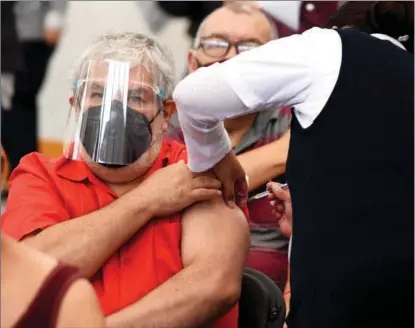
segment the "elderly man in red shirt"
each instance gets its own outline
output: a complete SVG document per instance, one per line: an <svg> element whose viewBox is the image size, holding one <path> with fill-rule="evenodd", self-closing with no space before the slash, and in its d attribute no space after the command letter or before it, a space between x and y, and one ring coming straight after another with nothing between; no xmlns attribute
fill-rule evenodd
<svg viewBox="0 0 415 328"><path fill-rule="evenodd" d="M8 204L2 220L2 228L5 233L61 260L76 266L92 281L109 327L194 327L212 323L214 327L236 328L238 317L237 301L240 293L242 272L249 246L249 228L243 212L235 206L230 209L220 197L220 183L214 178L193 176L185 163L187 155L183 145L163 140L163 133L175 108L170 98L172 92L174 75L172 59L157 42L142 35L131 33L103 36L89 48L81 59L76 71L64 156L55 160L36 153L25 156L11 176Z"/></svg>

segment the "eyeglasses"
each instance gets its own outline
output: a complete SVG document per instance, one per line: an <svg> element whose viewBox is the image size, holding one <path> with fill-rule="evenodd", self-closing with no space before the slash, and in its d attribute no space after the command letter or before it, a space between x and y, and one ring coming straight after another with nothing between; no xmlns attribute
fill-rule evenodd
<svg viewBox="0 0 415 328"><path fill-rule="evenodd" d="M201 39L200 43L198 48L202 48L203 52L207 55L211 57L223 57L227 55L232 47L234 46L237 54L256 48L262 45L259 41L252 40L250 41L244 41L233 43L225 39L216 37Z"/></svg>

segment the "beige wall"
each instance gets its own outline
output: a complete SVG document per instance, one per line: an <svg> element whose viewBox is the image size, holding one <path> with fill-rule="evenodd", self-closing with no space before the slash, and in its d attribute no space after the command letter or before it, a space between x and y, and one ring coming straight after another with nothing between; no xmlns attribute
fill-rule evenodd
<svg viewBox="0 0 415 328"><path fill-rule="evenodd" d="M69 3L64 33L60 43L50 63L49 69L44 86L38 98L40 128L41 150L51 155L60 154L60 143L64 134L64 129L68 112L68 99L70 95L70 81L72 66L84 50L97 36L110 31L134 31L151 35L141 15L140 5L132 1L74 1ZM176 65L178 80L182 75L185 69L186 55L190 41L187 35L187 22L182 19L172 19L156 38L172 51Z"/></svg>

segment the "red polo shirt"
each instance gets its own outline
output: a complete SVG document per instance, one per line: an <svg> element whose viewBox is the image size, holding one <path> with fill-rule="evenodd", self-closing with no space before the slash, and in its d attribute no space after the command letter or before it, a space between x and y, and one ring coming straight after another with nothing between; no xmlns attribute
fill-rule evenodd
<svg viewBox="0 0 415 328"><path fill-rule="evenodd" d="M2 230L7 234L19 240L37 230L41 230L58 223L85 215L101 208L115 200L117 196L102 182L95 177L85 163L80 161L71 161L64 158L52 159L37 153L31 153L23 158L10 179L10 191L6 211L2 218ZM104 314L108 315L122 309L138 300L170 278L182 269L181 248L181 213L166 218L152 220L114 254L91 280L100 301ZM184 146L177 143L164 141L159 157L145 177L164 166L183 160L187 160L187 154ZM216 328L237 328L238 310L237 306L215 324Z"/></svg>

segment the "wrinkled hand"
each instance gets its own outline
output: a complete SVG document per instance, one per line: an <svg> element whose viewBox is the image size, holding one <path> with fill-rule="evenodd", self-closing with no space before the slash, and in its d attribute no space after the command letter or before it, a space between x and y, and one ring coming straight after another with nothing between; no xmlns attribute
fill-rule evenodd
<svg viewBox="0 0 415 328"><path fill-rule="evenodd" d="M145 195L148 199L151 213L156 217L160 217L170 215L179 212L196 202L208 200L215 197L221 196L221 183L217 179L205 175L201 176L194 176L184 161L170 165L155 172L146 179L139 187L141 190L145 190Z"/></svg>
<svg viewBox="0 0 415 328"><path fill-rule="evenodd" d="M44 39L47 45L52 46L56 45L58 42L59 41L61 32L60 29L46 28L45 28L43 32Z"/></svg>
<svg viewBox="0 0 415 328"><path fill-rule="evenodd" d="M219 162L212 168L212 171L221 182L222 184L222 191L223 197L225 201L229 206L233 208L235 204L241 208L245 206L248 194L248 186L244 169L242 167L235 154L231 151Z"/></svg>
<svg viewBox="0 0 415 328"><path fill-rule="evenodd" d="M267 184L267 189L271 191L270 195L267 197L271 200L271 205L274 207L273 212L277 219L279 223L280 228L282 232L287 238L291 237L292 233L292 208L290 192L281 188L279 183L271 182Z"/></svg>

